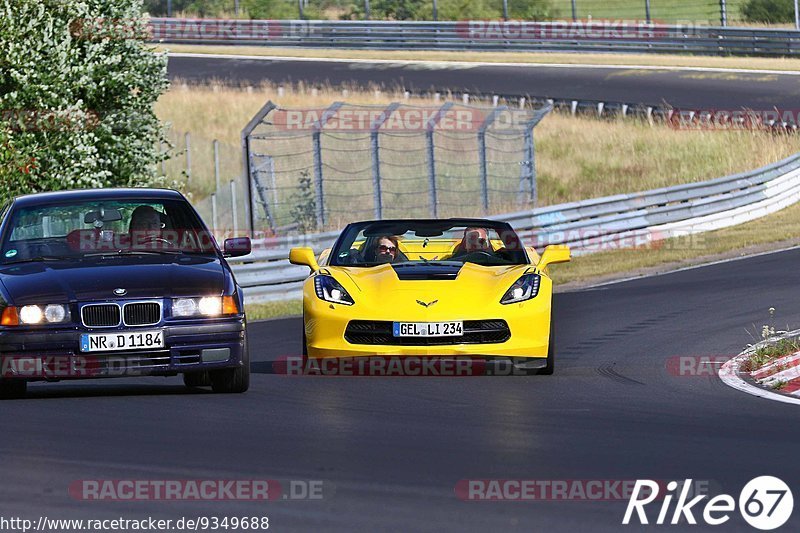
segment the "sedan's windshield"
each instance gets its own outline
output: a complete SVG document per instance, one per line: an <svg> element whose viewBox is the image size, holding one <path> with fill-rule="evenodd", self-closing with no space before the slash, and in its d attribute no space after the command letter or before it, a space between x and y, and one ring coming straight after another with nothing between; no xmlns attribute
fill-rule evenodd
<svg viewBox="0 0 800 533"><path fill-rule="evenodd" d="M461 265L467 262L487 266L497 266L529 263L519 238L510 226L504 223L486 221L456 220L385 221L351 224L344 232L332 254L331 265L367 267L390 263L395 266L406 265Z"/></svg>
<svg viewBox="0 0 800 533"><path fill-rule="evenodd" d="M56 259L76 259L98 255L149 254L202 254L215 253L213 236L206 231L196 214L185 201L144 199L119 201L101 200L74 201L56 205L40 205L14 209L3 239L0 260L4 264L25 261L44 261Z"/></svg>

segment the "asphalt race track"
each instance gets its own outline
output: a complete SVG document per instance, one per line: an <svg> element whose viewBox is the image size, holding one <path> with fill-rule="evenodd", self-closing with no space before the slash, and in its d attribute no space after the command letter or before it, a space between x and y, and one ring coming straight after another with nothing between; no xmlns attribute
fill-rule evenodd
<svg viewBox="0 0 800 533"><path fill-rule="evenodd" d="M800 411L794 406L761 399L728 388L715 377L679 377L666 370L669 357L736 354L768 320L768 307L776 307L776 327L800 326L800 304L794 289L800 285L800 248L787 251L555 296L558 362L555 376L509 377L291 377L275 374L272 360L300 353L300 318L253 323L250 327L254 373L251 392L239 397L184 390L179 377L31 385L28 400L2 402L3 429L0 441L0 497L4 514L36 519L45 509L50 518L103 518L152 516L175 520L183 516L269 516L274 531L589 531L620 530L625 501L513 502L463 502L454 495L458 480L480 478L559 480L691 479L708 481L712 494L737 494L751 477L776 474L791 485L799 478ZM66 493L71 482L87 479L199 479L322 480L324 498L312 501L236 502L80 502ZM753 530L735 513L719 531ZM800 512L784 528L798 531ZM666 530L704 529L685 525Z"/></svg>
<svg viewBox="0 0 800 533"><path fill-rule="evenodd" d="M777 107L782 110L795 110L800 96L800 76L787 74L712 72L685 70L638 70L634 68L590 68L539 66L461 66L442 63L429 64L373 63L225 58L194 57L169 57L168 76L194 82L217 80L252 85L267 81L276 83L303 82L314 85L341 84L368 86L376 85L419 92L451 90L457 92L544 97L635 103L655 106L667 103L677 108L722 110L748 108L758 110L768 110Z"/></svg>

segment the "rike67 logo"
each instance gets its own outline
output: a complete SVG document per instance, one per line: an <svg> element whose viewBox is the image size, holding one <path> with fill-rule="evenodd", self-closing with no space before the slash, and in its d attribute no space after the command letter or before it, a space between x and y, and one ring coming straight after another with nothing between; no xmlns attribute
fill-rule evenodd
<svg viewBox="0 0 800 533"><path fill-rule="evenodd" d="M693 525L698 524L696 512L706 524L715 526L724 524L730 520L732 514L737 508L737 503L733 496L726 494L717 495L703 502L709 495L690 495L691 479L681 485L674 481L667 484L665 493L659 493L660 485L654 480L637 480L630 498L622 522L624 526L635 522L644 525L651 524L652 512L649 517L645 507L657 500L661 503L655 523L659 525L668 524L674 525L686 523ZM762 530L773 530L785 524L789 519L793 510L793 495L787 484L780 479L772 476L760 476L749 481L740 492L738 499L738 510L742 517L750 526ZM672 509L673 500L677 501Z"/></svg>

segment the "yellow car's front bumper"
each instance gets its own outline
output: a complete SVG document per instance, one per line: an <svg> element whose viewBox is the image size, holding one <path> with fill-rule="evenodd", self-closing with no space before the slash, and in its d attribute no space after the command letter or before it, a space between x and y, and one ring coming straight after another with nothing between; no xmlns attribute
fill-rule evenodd
<svg viewBox="0 0 800 533"><path fill-rule="evenodd" d="M546 358L550 341L551 299L549 283L544 286L537 297L522 303L506 305L497 303L476 308L465 305L464 298L444 298L428 308L418 305L411 294L406 299L413 303L407 305L397 305L398 295L394 295L386 305L357 304L349 306L321 301L313 291L313 283L307 283L304 292L304 317L307 354L309 358L388 356L413 356L448 357L472 355L479 356L492 356ZM453 344L421 345L406 344L408 340L402 345L396 344L393 337L387 338L388 342L380 344L359 344L348 342L345 337L347 326L352 320L390 322L430 322L496 320L504 320L510 331L510 337L503 342L458 344L458 338L453 338Z"/></svg>

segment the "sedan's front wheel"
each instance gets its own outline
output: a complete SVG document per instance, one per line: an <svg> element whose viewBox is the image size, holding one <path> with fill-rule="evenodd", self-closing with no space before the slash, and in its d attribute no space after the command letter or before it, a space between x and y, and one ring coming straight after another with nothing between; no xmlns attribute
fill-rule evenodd
<svg viewBox="0 0 800 533"><path fill-rule="evenodd" d="M241 365L235 368L231 368L209 371L212 389L215 393L244 393L249 389L250 377L250 364L249 349L246 334L245 337Z"/></svg>
<svg viewBox="0 0 800 533"><path fill-rule="evenodd" d="M201 372L189 372L183 374L183 380L185 385L190 388L194 388L210 386L211 382L210 377L208 371L203 371Z"/></svg>
<svg viewBox="0 0 800 533"><path fill-rule="evenodd" d="M16 380L0 379L0 399L19 399L25 397L27 389L27 381L23 380Z"/></svg>

